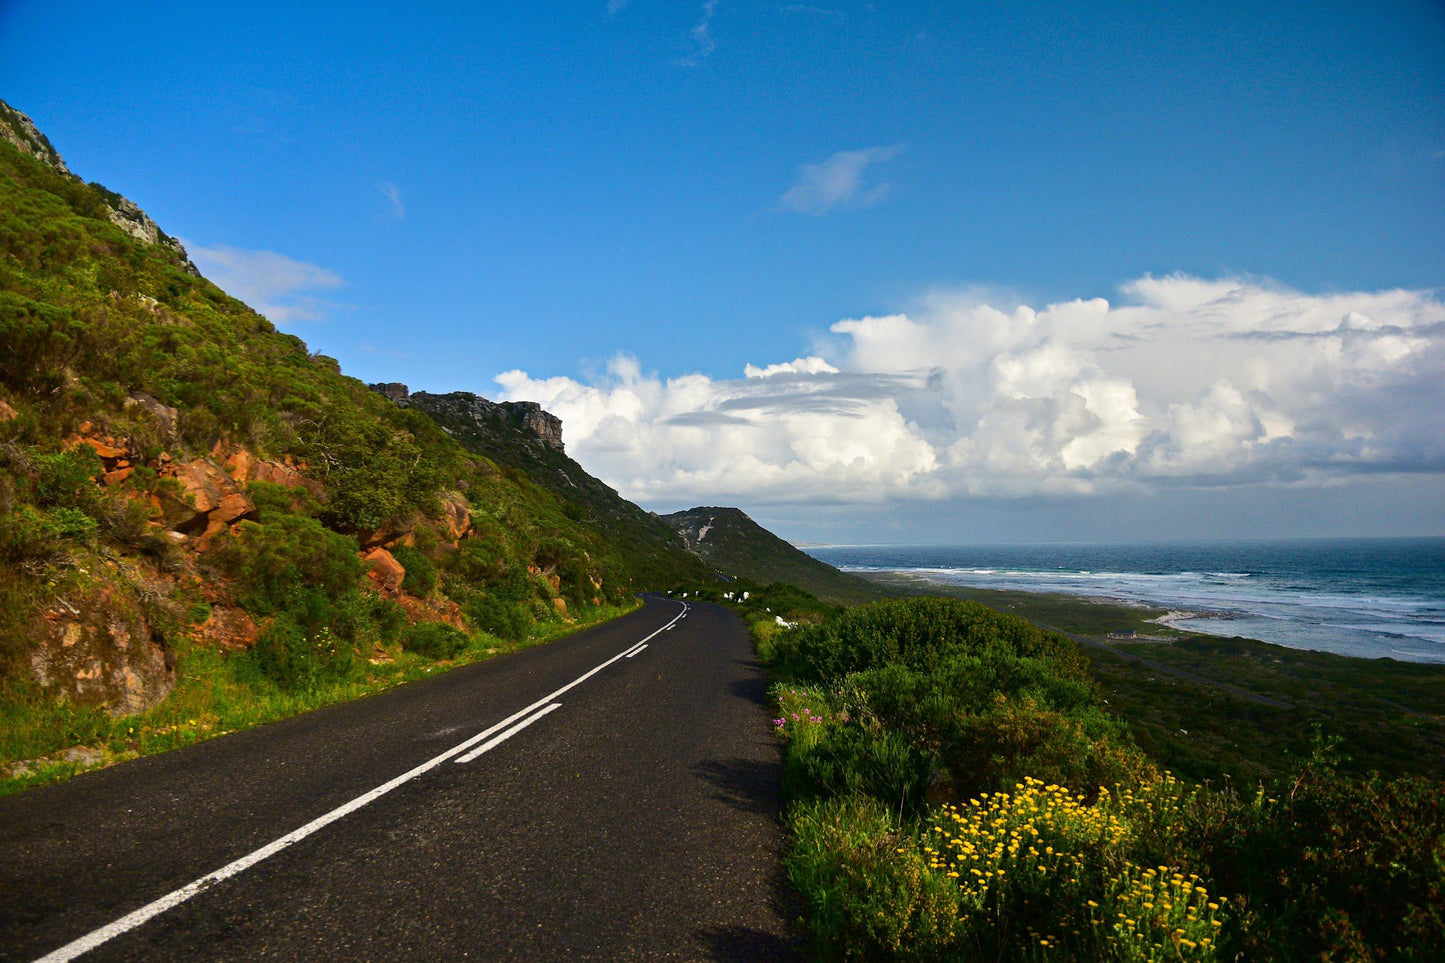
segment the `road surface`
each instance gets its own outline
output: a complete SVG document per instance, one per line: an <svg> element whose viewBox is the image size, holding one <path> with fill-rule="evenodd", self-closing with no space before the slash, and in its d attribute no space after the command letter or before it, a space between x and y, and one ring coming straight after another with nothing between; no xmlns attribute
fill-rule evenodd
<svg viewBox="0 0 1445 963"><path fill-rule="evenodd" d="M0 959L330 959L361 960L500 959L778 959L798 950L787 921L796 918L779 871L779 752L771 735L762 677L741 619L725 609L656 598L629 616L563 639L353 702L0 799Z"/></svg>

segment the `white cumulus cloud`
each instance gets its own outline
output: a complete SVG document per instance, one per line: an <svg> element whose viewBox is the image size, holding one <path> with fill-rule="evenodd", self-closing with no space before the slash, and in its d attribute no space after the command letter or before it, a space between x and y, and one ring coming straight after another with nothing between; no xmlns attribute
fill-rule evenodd
<svg viewBox="0 0 1445 963"><path fill-rule="evenodd" d="M296 260L274 251L241 249L224 245L206 247L190 242L184 242L189 255L204 275L232 296L245 302L277 324L322 319L333 305L312 292L341 288L344 282L336 273L316 265Z"/></svg>
<svg viewBox="0 0 1445 963"><path fill-rule="evenodd" d="M516 369L496 377L504 399L538 401L563 419L569 452L628 496L650 504L695 504L726 499L750 503L874 503L886 500L1146 492L1165 488L1334 483L1375 473L1445 473L1445 305L1430 292L1399 290L1311 295L1251 279L1206 280L1177 275L1141 278L1124 286L1118 304L1096 297L1034 307L969 292L931 297L916 312L838 320L829 350L791 361L748 365L739 379L693 374L663 379L621 354L598 379L536 378Z"/></svg>
<svg viewBox="0 0 1445 963"><path fill-rule="evenodd" d="M863 207L881 202L892 186L882 181L869 182L867 175L870 169L893 159L903 150L901 144L840 151L820 162L801 165L796 181L779 200L784 209L816 216L822 215L841 207Z"/></svg>

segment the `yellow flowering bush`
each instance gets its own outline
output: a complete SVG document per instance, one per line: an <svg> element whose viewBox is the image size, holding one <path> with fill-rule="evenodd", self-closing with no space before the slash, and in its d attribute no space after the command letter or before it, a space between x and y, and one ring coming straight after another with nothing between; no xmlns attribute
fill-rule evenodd
<svg viewBox="0 0 1445 963"><path fill-rule="evenodd" d="M945 805L936 811L919 844L931 870L955 882L959 889L960 934L970 937L969 953L991 954L1003 950L1043 959L1213 960L1217 931L1222 925L1222 903L1209 895L1197 876L1173 872L1168 866L1142 869L1127 858L1134 835L1128 814L1152 824L1162 815L1153 806L1178 806L1181 798L1172 777L1137 792L1125 790L1114 796L1104 789L1093 803L1061 786L1028 777L1011 792L984 793L962 806Z"/></svg>
<svg viewBox="0 0 1445 963"><path fill-rule="evenodd" d="M1115 880L1109 907L1091 907L1090 922L1096 933L1104 930L1104 944L1111 949L1110 958L1128 960L1214 960L1217 935L1223 924L1224 898L1210 896L1197 875L1174 872L1167 866L1144 869L1129 864Z"/></svg>

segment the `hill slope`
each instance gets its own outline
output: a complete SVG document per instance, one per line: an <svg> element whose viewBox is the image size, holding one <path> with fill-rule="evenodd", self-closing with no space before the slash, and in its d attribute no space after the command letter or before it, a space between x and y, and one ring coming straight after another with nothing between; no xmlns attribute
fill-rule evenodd
<svg viewBox="0 0 1445 963"><path fill-rule="evenodd" d="M764 584L779 582L795 585L822 599L837 602L853 602L879 598L884 594L879 588L863 580L846 574L808 555L762 527L739 509L722 507L700 507L660 517L682 537L688 549L698 554L725 575Z"/></svg>
<svg viewBox="0 0 1445 963"><path fill-rule="evenodd" d="M295 709L436 659L473 654L598 613L642 588L697 574L699 562L682 552L660 554L608 536L622 523L592 516L516 467L534 456L508 453L509 440L499 436L490 450L500 461L470 453L420 410L393 404L198 274L182 248L130 201L70 174L52 146L23 115L0 102L0 765L87 743L97 752L146 751L162 736L255 720L258 705ZM613 503L611 515L646 515ZM146 712L133 726L115 720Z"/></svg>
<svg viewBox="0 0 1445 963"><path fill-rule="evenodd" d="M561 439L561 422L532 402L496 403L467 392L437 394L408 392L403 384L371 386L400 404L427 413L467 450L487 457L510 476L545 489L561 503L567 516L598 531L612 547L628 559L631 572L644 583L659 586L682 580L688 581L711 578L711 569L701 556L689 550L664 520L625 499L567 455Z"/></svg>

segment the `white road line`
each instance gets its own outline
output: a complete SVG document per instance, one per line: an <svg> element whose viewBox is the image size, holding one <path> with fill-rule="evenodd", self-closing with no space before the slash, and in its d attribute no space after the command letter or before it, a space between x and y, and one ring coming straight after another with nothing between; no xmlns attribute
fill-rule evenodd
<svg viewBox="0 0 1445 963"><path fill-rule="evenodd" d="M669 629L687 612L685 603L683 612L636 644L624 650L538 701L433 758L300 827L288 834L164 896L105 926L95 930L39 958L35 963L58 963L74 959L112 939L142 925L151 919L179 905L204 890L244 871L454 757L543 706L548 707L521 725L516 726L479 750L479 754L557 707L549 706L555 699L642 646L660 633Z"/></svg>
<svg viewBox="0 0 1445 963"><path fill-rule="evenodd" d="M648 647L645 643L636 647L626 654L626 658L632 658Z"/></svg>
<svg viewBox="0 0 1445 963"><path fill-rule="evenodd" d="M561 703L552 703L533 715L517 723L500 734L455 760L459 764L472 761L553 711L561 707Z"/></svg>

